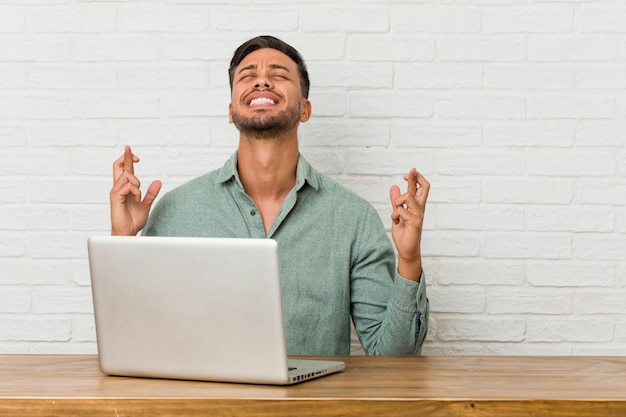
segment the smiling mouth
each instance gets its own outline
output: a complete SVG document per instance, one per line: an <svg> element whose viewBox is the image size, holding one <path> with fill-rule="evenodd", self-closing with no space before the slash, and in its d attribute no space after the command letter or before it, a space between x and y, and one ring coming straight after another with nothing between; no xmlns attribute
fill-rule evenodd
<svg viewBox="0 0 626 417"><path fill-rule="evenodd" d="M272 99L268 97L259 97L251 100L249 104L250 107L273 105L277 103Z"/></svg>

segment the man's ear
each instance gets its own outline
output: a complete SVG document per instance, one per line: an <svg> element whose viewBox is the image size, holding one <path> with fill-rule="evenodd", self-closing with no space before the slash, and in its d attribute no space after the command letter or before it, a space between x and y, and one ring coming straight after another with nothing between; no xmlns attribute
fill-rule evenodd
<svg viewBox="0 0 626 417"><path fill-rule="evenodd" d="M299 121L303 123L308 121L310 119L312 112L312 107L311 102L307 99L305 99L302 107L301 108L300 114Z"/></svg>
<svg viewBox="0 0 626 417"><path fill-rule="evenodd" d="M233 123L232 116L232 103L229 103L228 110L228 115L229 123L231 124Z"/></svg>

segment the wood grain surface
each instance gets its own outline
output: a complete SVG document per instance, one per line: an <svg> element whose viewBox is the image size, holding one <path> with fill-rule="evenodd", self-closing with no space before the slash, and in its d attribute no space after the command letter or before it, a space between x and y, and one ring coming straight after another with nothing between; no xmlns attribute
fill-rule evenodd
<svg viewBox="0 0 626 417"><path fill-rule="evenodd" d="M617 416L626 415L626 357L374 357L358 356L332 357L346 362L346 371L289 387L105 376L99 371L96 355L0 355L0 417L73 416L225 416L240 415L263 416L358 416L368 415L391 416Z"/></svg>

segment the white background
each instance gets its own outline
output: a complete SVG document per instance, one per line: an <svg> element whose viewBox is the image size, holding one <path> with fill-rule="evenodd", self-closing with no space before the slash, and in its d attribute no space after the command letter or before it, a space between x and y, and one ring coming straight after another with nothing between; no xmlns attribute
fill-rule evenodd
<svg viewBox="0 0 626 417"><path fill-rule="evenodd" d="M0 0L0 352L93 353L96 349L86 252L86 236L109 233L108 198L112 162L128 143L142 159L136 172L145 185L157 177L164 182L164 191L219 166L236 148L237 132L227 121L228 90L227 65L237 45L258 34L274 34L295 46L308 62L312 84L313 118L301 128L301 150L311 163L371 201L389 226L388 188L414 165L432 182L423 241L432 317L424 354L585 355L624 354L626 346L626 1L450 0L399 1L159 0L148 1Z"/></svg>

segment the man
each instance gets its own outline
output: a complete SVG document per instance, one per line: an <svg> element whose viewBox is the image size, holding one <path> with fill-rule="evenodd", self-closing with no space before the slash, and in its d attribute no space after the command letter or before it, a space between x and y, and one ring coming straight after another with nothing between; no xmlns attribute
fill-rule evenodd
<svg viewBox="0 0 626 417"><path fill-rule="evenodd" d="M231 90L228 119L240 132L238 150L223 167L193 180L165 194L150 214L150 208L162 185L158 180L149 186L143 199L139 180L134 176L133 165L139 161L127 145L124 153L114 164L114 184L110 197L113 235L136 235L141 229L145 235L272 238L278 242L279 248L288 354L349 354L351 316L366 354L395 355L419 354L426 335L429 309L422 269L420 242L425 206L430 185L414 168L405 177L409 187L403 195L397 185L389 190L392 207L392 235L398 254L397 266L393 248L375 209L363 199L312 168L298 152L298 125L308 121L311 115L311 104L308 99L309 79L304 61L295 49L278 39L267 35L249 40L236 50L229 71Z"/></svg>

